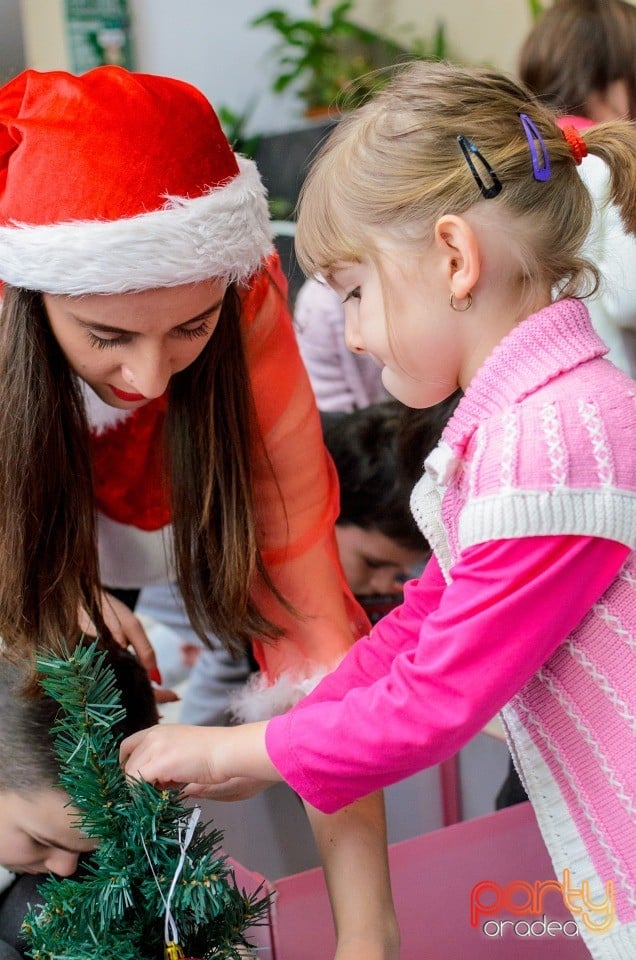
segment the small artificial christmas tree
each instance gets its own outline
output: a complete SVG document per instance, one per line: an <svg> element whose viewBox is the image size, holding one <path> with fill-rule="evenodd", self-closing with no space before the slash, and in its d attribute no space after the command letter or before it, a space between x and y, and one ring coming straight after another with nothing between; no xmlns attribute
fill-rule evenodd
<svg viewBox="0 0 636 960"><path fill-rule="evenodd" d="M60 782L79 812L77 823L88 836L98 841L97 849L70 879L49 878L41 887L45 903L30 912L23 925L33 960L164 960L187 956L211 960L242 960L249 945L244 934L248 927L264 923L269 898L239 890L232 872L219 848L223 833L198 823L199 808L187 808L176 790L159 789L145 782L127 780L120 766L118 744L113 728L125 715L112 669L104 663L105 654L94 643L61 653L40 656L37 662L43 688L62 708L52 731L61 768Z"/></svg>

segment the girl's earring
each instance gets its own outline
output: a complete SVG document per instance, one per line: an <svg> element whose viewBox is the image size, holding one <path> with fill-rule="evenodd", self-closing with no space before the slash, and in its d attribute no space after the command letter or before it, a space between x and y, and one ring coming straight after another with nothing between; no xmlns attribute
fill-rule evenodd
<svg viewBox="0 0 636 960"><path fill-rule="evenodd" d="M455 300L455 295L451 291L449 301L450 307L457 312L465 312L471 307L472 303L472 295L469 291L466 296L464 306L458 306Z"/></svg>

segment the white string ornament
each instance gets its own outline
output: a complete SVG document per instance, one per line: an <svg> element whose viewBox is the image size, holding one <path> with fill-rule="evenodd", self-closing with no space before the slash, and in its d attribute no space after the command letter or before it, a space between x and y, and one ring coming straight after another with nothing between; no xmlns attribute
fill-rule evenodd
<svg viewBox="0 0 636 960"><path fill-rule="evenodd" d="M166 898L161 888L143 836L141 838L145 853L147 858L158 890L165 908L164 929L164 960L195 960L195 958L185 958L183 950L179 942L179 933L171 911L171 904L176 886L184 866L187 850L191 842L201 814L201 807L195 806L186 822L179 824L177 841L180 851L180 856Z"/></svg>

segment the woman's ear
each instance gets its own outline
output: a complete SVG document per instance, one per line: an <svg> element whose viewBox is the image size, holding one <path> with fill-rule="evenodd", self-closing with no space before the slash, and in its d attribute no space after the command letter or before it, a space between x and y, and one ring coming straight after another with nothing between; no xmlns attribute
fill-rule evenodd
<svg viewBox="0 0 636 960"><path fill-rule="evenodd" d="M477 239L472 228L464 218L453 215L444 215L437 222L435 229L435 242L445 259L450 291L458 301L466 298L476 285L480 274L480 260Z"/></svg>

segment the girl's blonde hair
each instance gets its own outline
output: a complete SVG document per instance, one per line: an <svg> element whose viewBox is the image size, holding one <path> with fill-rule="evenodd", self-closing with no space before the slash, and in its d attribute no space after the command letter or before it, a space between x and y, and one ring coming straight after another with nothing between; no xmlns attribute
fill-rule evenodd
<svg viewBox="0 0 636 960"><path fill-rule="evenodd" d="M585 296L595 289L599 278L595 266L580 254L591 223L592 201L576 170L573 154L556 122L554 113L514 80L489 69L465 69L445 64L416 62L399 71L383 91L340 122L319 153L301 191L295 249L302 268L308 275L327 274L338 262L378 261L379 241L418 246L432 241L435 222L444 214L460 215L480 202L485 210L498 209L515 242L526 291L548 284L562 296ZM588 151L607 161L611 176L611 199L618 203L627 231L636 232L636 132L630 123L613 122L583 131ZM459 146L459 135L472 142L496 174L503 188L496 198L484 199ZM519 114L527 114L542 136L551 166L551 178L543 182L534 178L529 144ZM475 163L486 187L492 182L477 158Z"/></svg>

